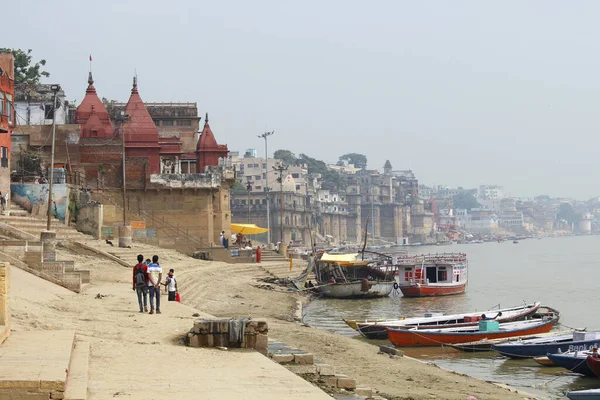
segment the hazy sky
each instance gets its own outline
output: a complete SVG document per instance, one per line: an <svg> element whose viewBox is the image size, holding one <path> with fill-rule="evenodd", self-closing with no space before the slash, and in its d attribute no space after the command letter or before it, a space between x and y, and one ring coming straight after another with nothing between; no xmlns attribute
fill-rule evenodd
<svg viewBox="0 0 600 400"><path fill-rule="evenodd" d="M276 130L269 142L269 151L284 148L334 163L344 152L366 153L371 168L381 168L388 158L395 169L412 169L422 183L472 187L482 184L501 184L514 196L545 194L585 199L600 194L596 181L600 167L600 23L600 2L594 1L324 1L186 1L124 0L43 2L34 0L10 2L11 18L4 21L3 47L32 48L36 57L48 60L49 82L62 84L69 98L80 102L85 92L90 52L98 95L112 99L127 101L133 73L137 70L141 97L146 101L197 101L201 115L207 110L216 139L233 150L257 149L262 157L265 143L255 136L267 130Z"/></svg>

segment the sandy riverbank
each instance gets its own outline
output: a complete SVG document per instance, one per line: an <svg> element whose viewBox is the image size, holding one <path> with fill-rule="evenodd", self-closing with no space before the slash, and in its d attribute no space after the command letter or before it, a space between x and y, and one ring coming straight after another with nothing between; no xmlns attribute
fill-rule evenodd
<svg viewBox="0 0 600 400"><path fill-rule="evenodd" d="M304 326L293 321L298 293L258 289L255 277L263 273L259 266L232 265L195 260L179 254L143 246L138 249L145 254L155 251L164 255L162 262L163 268L175 268L184 306L176 307L164 302L162 316L137 315L135 294L131 291L131 270L90 254L83 255L60 251L59 259L73 259L79 267L92 269L92 284L83 294L77 295L57 286L48 291L48 285L29 278L14 283L11 307L13 311L13 328L19 330L42 329L72 329L92 340L92 351L90 365L90 398L108 398L108 393L127 393L128 398L154 398L146 390L137 388L125 379L136 367L150 363L147 354L153 354L162 371L173 373L180 362L199 363L192 359L191 349L179 345L178 340L192 325L194 311L200 310L200 315L265 317L269 322L269 337L313 353L316 359L335 366L337 371L355 378L360 385L376 388L389 399L449 399L464 400L471 395L480 399L522 399L526 397L470 377L454 374L409 358L393 358L377 354L377 347L359 340ZM197 378L188 384L187 372L181 372L173 398L184 398L201 384ZM211 368L211 357L218 363L222 373L227 373L228 368L222 352L208 351L197 367ZM275 393L283 383L275 382L267 376L259 383ZM239 374L243 366L231 364L231 373ZM21 272L14 276L27 277L27 273ZM278 398L288 398L284 391ZM295 398L310 398L296 394ZM98 293L106 297L95 298Z"/></svg>

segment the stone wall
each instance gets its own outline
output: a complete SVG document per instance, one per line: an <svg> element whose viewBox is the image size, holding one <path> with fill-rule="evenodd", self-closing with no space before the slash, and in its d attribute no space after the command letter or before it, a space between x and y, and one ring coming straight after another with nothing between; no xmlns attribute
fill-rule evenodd
<svg viewBox="0 0 600 400"><path fill-rule="evenodd" d="M92 235L97 239L101 238L102 234L103 216L103 204L89 204L81 207L78 213L76 225L76 229L81 232Z"/></svg>
<svg viewBox="0 0 600 400"><path fill-rule="evenodd" d="M8 292L9 288L10 276L10 264L6 262L0 262L0 344L7 338L10 332L10 314Z"/></svg>
<svg viewBox="0 0 600 400"><path fill-rule="evenodd" d="M268 326L266 321L250 319L246 320L242 319L237 320L227 319L200 319L194 323L194 327L190 331L187 336L189 346L194 347L224 347L247 348L254 349L266 356L268 355ZM230 337L231 321L236 321L241 324L244 324L244 333L241 342L231 342Z"/></svg>

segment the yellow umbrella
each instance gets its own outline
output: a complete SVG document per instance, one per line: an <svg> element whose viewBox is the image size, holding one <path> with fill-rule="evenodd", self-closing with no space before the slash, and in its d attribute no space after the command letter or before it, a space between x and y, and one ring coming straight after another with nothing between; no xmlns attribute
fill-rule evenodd
<svg viewBox="0 0 600 400"><path fill-rule="evenodd" d="M253 224L233 224L232 222L231 227L231 231L234 233L240 233L244 235L251 235L264 233L269 231L269 229L265 228L258 227L257 225Z"/></svg>

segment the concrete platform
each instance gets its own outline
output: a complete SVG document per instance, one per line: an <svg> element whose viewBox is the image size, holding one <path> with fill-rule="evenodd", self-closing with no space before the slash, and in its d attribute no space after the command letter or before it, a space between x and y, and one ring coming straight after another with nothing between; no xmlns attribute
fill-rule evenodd
<svg viewBox="0 0 600 400"><path fill-rule="evenodd" d="M83 400L87 399L88 380L89 370L90 342L86 340L77 340L75 344L70 362L69 371L66 384L66 389L64 395L64 400Z"/></svg>
<svg viewBox="0 0 600 400"><path fill-rule="evenodd" d="M10 398L20 392L37 393L63 392L64 391L75 335L75 331L32 331L30 332L13 332L0 348L0 398Z"/></svg>

